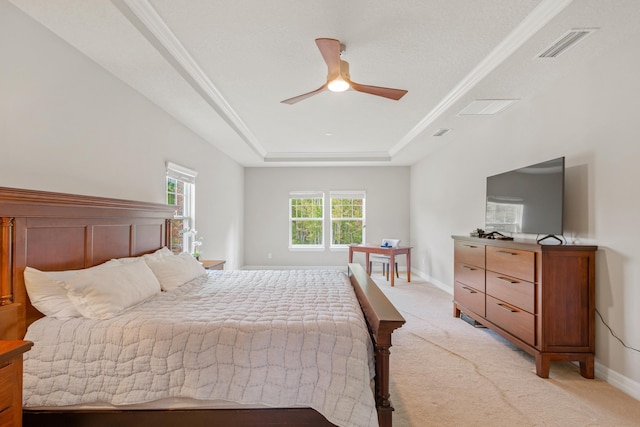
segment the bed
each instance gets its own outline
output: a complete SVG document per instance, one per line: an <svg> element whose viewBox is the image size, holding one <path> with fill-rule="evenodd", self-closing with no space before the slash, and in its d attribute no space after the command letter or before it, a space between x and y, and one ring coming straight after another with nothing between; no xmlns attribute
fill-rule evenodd
<svg viewBox="0 0 640 427"><path fill-rule="evenodd" d="M23 339L27 328L43 316L30 302L24 286L24 271L27 266L46 271L89 269L115 259L139 257L154 253L163 248L170 238L169 220L173 214L173 209L165 205L85 196L6 188L0 188L0 296L3 309L0 313L2 339ZM38 409L24 408L24 425L106 425L130 425L153 424L159 426L179 424L241 426L263 425L274 426L334 426L315 408L300 406L271 407L271 405L232 407L156 407L152 409L132 409L119 407L64 410L44 406ZM348 282L358 301L372 345L374 378L372 394L379 426L392 426L392 408L389 396L389 360L392 332L403 325L405 321L358 264L349 264ZM210 281L211 272L207 278L197 280ZM229 272L212 274L234 275ZM267 272L253 274L267 276ZM203 286L198 282L194 286Z"/></svg>

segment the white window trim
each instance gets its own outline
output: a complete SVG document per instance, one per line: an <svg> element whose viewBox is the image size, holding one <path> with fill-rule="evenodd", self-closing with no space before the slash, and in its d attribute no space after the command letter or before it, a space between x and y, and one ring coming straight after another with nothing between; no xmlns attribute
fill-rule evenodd
<svg viewBox="0 0 640 427"><path fill-rule="evenodd" d="M167 161L166 164L166 170L167 176L176 179L193 184L195 184L195 181L198 174L195 170Z"/></svg>

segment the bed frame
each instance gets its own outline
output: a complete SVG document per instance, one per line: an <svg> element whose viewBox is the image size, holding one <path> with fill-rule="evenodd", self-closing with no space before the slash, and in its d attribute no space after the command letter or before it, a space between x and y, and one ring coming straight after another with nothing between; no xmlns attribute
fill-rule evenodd
<svg viewBox="0 0 640 427"><path fill-rule="evenodd" d="M22 339L28 326L43 315L31 305L24 286L23 273L26 266L51 271L87 268L115 258L141 255L155 251L169 243L171 229L169 222L175 212L172 206L151 203L0 187L0 339ZM275 409L191 410L46 411L24 410L23 419L25 426L114 426L153 425L157 427L188 424L192 427L216 425L233 426L332 426L324 417L312 409L300 408ZM392 332L406 322L359 264L349 264L350 278L366 319L374 345L376 370L375 395L380 427L392 427L392 408L389 398L389 360Z"/></svg>

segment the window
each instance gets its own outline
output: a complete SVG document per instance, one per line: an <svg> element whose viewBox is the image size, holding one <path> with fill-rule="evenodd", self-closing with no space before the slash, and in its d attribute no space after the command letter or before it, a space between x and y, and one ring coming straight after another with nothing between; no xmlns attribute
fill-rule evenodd
<svg viewBox="0 0 640 427"><path fill-rule="evenodd" d="M292 192L289 197L289 246L292 248L324 248L324 194L321 192Z"/></svg>
<svg viewBox="0 0 640 427"><path fill-rule="evenodd" d="M193 244L195 240L195 179L197 172L167 161L166 189L167 199L167 204L176 206L176 211L171 222L171 237L170 248L174 253L189 252L193 252Z"/></svg>
<svg viewBox="0 0 640 427"><path fill-rule="evenodd" d="M326 207L324 202L325 192L304 192L289 193L289 247L293 249L309 248L314 249L325 249L325 234L329 235L330 248L344 248L353 243L362 244L365 240L365 191L336 191L328 193L329 203ZM325 230L325 209L327 209L326 216L331 218Z"/></svg>
<svg viewBox="0 0 640 427"><path fill-rule="evenodd" d="M331 248L344 247L355 243L360 244L365 241L365 192L330 192L331 208Z"/></svg>

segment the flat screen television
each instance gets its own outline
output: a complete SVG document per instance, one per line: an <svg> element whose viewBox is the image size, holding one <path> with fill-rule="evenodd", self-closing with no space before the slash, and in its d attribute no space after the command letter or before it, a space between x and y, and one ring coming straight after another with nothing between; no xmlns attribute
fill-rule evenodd
<svg viewBox="0 0 640 427"><path fill-rule="evenodd" d="M554 159L492 176L487 178L485 232L534 234L551 236L563 234L564 164L564 157Z"/></svg>

